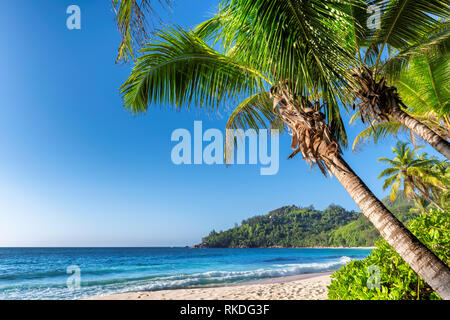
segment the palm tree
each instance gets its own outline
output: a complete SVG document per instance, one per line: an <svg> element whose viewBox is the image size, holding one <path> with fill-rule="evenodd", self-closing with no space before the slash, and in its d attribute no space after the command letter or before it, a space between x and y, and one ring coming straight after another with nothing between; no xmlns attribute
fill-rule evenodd
<svg viewBox="0 0 450 320"><path fill-rule="evenodd" d="M387 137L394 136L398 137L401 134L406 134L415 146L420 138L400 122L391 118L387 121L381 122L374 121L366 128L359 133L355 138L352 147L353 151L358 151L359 147L369 142L377 143ZM446 121L447 116L443 117L439 117L435 112L429 111L424 114L412 112L406 112L412 117L413 117L429 127L444 139L449 140L450 138L450 128ZM356 112L351 118L350 123L353 123L360 117L359 112Z"/></svg>
<svg viewBox="0 0 450 320"><path fill-rule="evenodd" d="M403 97L403 101L409 106L408 114L426 125L439 135L446 140L450 140L450 88L450 65L448 62L448 55L444 55L437 57L430 57L424 54L415 57L411 60L406 69L402 71L394 83L398 90L399 95ZM408 132L414 144L416 140L416 135L400 122L390 117L389 121L379 122L373 120L371 124L356 137L353 144L354 151L358 145L371 140L376 143L381 139L391 135L396 135L401 132ZM350 121L353 122L361 116L357 111Z"/></svg>
<svg viewBox="0 0 450 320"><path fill-rule="evenodd" d="M174 0L112 0L112 4L116 14L116 18L117 26L122 37L121 45L119 45L117 61L127 61L130 56L134 61L136 48L134 47L140 48L143 43L148 39L151 19L157 17L153 7L154 3L158 2L163 7L169 7Z"/></svg>
<svg viewBox="0 0 450 320"><path fill-rule="evenodd" d="M396 147L391 148L396 158L392 159L384 158L379 158L378 161L386 163L390 166L380 174L378 178L386 178L382 189L384 190L391 186L391 191L390 195L391 201L395 201L399 193L400 187L403 181L403 189L405 194L408 199L413 198L418 205L421 204L419 196L423 197L438 209L444 212L444 209L435 201L439 188L445 191L449 188L441 182L441 178L431 169L439 162L435 159L428 159L424 153L421 157L416 153L418 147L411 150L405 142L398 141Z"/></svg>
<svg viewBox="0 0 450 320"><path fill-rule="evenodd" d="M448 211L450 208L450 166L448 161L441 161L432 167L434 175L438 176L442 185L447 187L443 188L439 188L436 193L435 191L434 197L440 201L440 206Z"/></svg>
<svg viewBox="0 0 450 320"><path fill-rule="evenodd" d="M450 272L448 267L410 233L374 195L343 159L340 145L345 145L346 137L338 103L347 97L344 86L348 79L345 67L353 58L346 50L340 31L347 28L352 19L342 10L342 2L316 0L307 2L274 0L227 0L221 7L218 14L198 27L195 31L185 31L179 28L167 29L158 33L158 37L145 46L131 74L122 87L125 107L135 113L146 112L149 104L172 105L179 109L193 104L210 111L232 104L237 105L226 124L228 128L248 128L257 129L270 126L277 122L290 129L292 137L293 158L296 154L301 154L304 160L319 167L325 175L328 171L336 177L352 197L365 215L375 226L387 241L420 276L443 298L450 299Z"/></svg>
<svg viewBox="0 0 450 320"><path fill-rule="evenodd" d="M448 68L448 59L449 38L448 1L436 0L389 0L382 10L380 28L373 31L359 29L358 27L353 28L352 35L355 52L359 61L353 68L352 74L355 80L353 84L353 93L355 100L360 102L353 107L359 109L359 113L363 122L381 122L394 119L420 137L448 159L450 159L450 143L425 124L406 112L408 100L404 94L400 96L396 91L396 87L388 85L388 81L393 82L401 71L411 59L420 54L426 53L427 57L444 55L441 59L439 67L442 71ZM365 25L371 13L365 9L373 1L367 1L364 7L352 7L352 12L356 26ZM440 115L449 116L448 101L440 101L436 109L424 103L428 111L433 111ZM439 83L430 77L435 89L446 87L449 82Z"/></svg>

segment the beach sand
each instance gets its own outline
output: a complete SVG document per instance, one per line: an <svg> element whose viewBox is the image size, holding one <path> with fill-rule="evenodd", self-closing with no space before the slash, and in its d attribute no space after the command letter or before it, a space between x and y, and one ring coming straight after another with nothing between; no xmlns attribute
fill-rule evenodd
<svg viewBox="0 0 450 320"><path fill-rule="evenodd" d="M218 287L209 287L181 289L153 291L133 292L95 297L89 299L102 300L323 300L327 299L327 287L330 283L330 276L331 272L325 273L308 274L268 279L252 283L241 284Z"/></svg>

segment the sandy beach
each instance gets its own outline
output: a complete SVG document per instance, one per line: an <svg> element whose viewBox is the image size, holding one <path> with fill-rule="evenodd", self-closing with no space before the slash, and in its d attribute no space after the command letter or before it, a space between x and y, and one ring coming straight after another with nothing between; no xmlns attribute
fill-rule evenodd
<svg viewBox="0 0 450 320"><path fill-rule="evenodd" d="M89 299L100 300L325 300L327 297L327 287L330 283L330 277L331 271L326 273L305 274L278 278L267 279L254 283L250 283L217 287L210 287L183 289L152 291L134 292L96 297Z"/></svg>

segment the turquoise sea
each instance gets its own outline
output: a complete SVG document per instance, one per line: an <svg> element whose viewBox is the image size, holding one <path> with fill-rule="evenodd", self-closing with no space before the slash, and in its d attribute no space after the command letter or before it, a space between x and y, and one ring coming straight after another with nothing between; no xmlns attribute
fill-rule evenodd
<svg viewBox="0 0 450 320"><path fill-rule="evenodd" d="M0 299L70 299L133 291L170 289L203 286L214 286L233 283L253 281L261 279L334 270L353 259L364 259L371 251L367 249L311 249L303 248L283 249L279 248L263 249L202 249L180 248L0 248Z"/></svg>

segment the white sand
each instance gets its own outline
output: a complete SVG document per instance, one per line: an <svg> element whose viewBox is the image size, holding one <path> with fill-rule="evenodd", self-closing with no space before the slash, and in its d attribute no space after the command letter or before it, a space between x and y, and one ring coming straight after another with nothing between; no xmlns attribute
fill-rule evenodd
<svg viewBox="0 0 450 320"><path fill-rule="evenodd" d="M293 276L265 280L257 283L252 283L219 287L196 288L154 291L134 292L90 298L92 299L105 300L323 300L327 299L327 287L330 283L330 273L316 274Z"/></svg>

